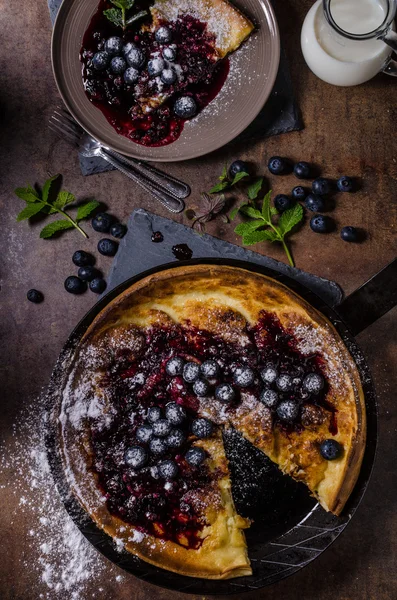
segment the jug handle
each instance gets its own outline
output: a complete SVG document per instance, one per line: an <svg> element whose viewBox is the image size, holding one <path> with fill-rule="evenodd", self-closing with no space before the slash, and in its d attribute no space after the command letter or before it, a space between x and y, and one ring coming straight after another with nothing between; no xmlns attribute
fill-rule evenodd
<svg viewBox="0 0 397 600"><path fill-rule="evenodd" d="M379 37L381 40L391 47L394 52L397 52L397 32L390 28ZM393 76L397 76L397 61L393 60L391 55L382 71L386 73Z"/></svg>

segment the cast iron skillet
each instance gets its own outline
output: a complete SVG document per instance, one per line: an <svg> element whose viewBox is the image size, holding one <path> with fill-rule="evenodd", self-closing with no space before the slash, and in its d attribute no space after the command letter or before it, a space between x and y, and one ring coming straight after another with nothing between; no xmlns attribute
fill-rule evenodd
<svg viewBox="0 0 397 600"><path fill-rule="evenodd" d="M322 553L344 530L357 508L366 490L373 466L377 442L377 408L374 388L366 361L351 332L358 333L397 303L397 259L344 301L335 311L308 288L284 275L265 267L244 261L211 258L166 264L149 270L129 279L114 289L98 302L79 323L67 341L53 372L47 397L50 416L47 439L51 468L62 499L68 512L87 539L112 562L141 579L168 589L195 594L227 594L247 592L270 585L301 569ZM337 517L324 511L309 494L304 486L283 475L266 457L233 431L225 436L225 447L230 463L234 499L239 513L255 521L246 534L253 575L224 581L215 581L182 576L153 566L126 552L118 553L111 538L97 527L70 492L62 467L58 450L58 437L57 418L61 400L60 393L74 351L84 333L97 315L105 306L131 285L149 275L186 264L193 265L201 264L234 266L266 275L288 286L321 312L331 321L346 344L359 370L364 391L367 411L367 441L364 458L358 481L341 516Z"/></svg>

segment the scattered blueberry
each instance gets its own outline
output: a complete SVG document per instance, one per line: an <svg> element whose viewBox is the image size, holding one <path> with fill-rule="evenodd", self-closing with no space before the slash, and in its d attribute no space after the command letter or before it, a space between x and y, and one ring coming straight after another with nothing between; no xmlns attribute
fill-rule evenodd
<svg viewBox="0 0 397 600"><path fill-rule="evenodd" d="M297 178L302 179L309 179L311 175L311 167L309 163L302 161L303 162L298 162L294 167L294 173Z"/></svg>
<svg viewBox="0 0 397 600"><path fill-rule="evenodd" d="M95 258L90 254L84 251L80 250L76 251L73 255L72 260L75 265L79 267L85 266L92 265L95 263Z"/></svg>
<svg viewBox="0 0 397 600"><path fill-rule="evenodd" d="M193 387L193 391L197 397L204 397L208 395L210 391L210 385L206 380L202 379L198 379L194 382Z"/></svg>
<svg viewBox="0 0 397 600"><path fill-rule="evenodd" d="M127 380L129 385L130 389L135 389L139 387L142 387L145 383L145 376L143 372L136 372L135 375Z"/></svg>
<svg viewBox="0 0 397 600"><path fill-rule="evenodd" d="M335 223L331 217L322 215L316 215L311 218L310 222L310 226L312 230L316 233L329 233L333 231L335 227Z"/></svg>
<svg viewBox="0 0 397 600"><path fill-rule="evenodd" d="M78 295L84 293L87 289L87 283L79 278L75 276L70 276L68 277L67 277L64 283L65 290L70 293Z"/></svg>
<svg viewBox="0 0 397 600"><path fill-rule="evenodd" d="M187 452L185 456L186 461L192 466L196 467L200 466L205 459L206 458L206 454L204 450L202 448L198 447L191 447Z"/></svg>
<svg viewBox="0 0 397 600"><path fill-rule="evenodd" d="M41 303L44 299L44 295L39 291L35 289L30 289L27 293L27 298L30 302L35 303Z"/></svg>
<svg viewBox="0 0 397 600"><path fill-rule="evenodd" d="M146 464L148 459L148 455L145 449L139 446L133 446L125 451L124 459L127 465L133 468L141 468Z"/></svg>
<svg viewBox="0 0 397 600"><path fill-rule="evenodd" d="M291 376L287 374L281 374L277 379L276 381L276 385L278 389L282 392L287 392L291 390L293 385Z"/></svg>
<svg viewBox="0 0 397 600"><path fill-rule="evenodd" d="M339 191L344 192L353 192L354 190L354 180L351 178L347 176L342 176L337 182L337 187Z"/></svg>
<svg viewBox="0 0 397 600"><path fill-rule="evenodd" d="M117 253L118 247L118 246L117 242L107 238L102 238L104 239L99 240L97 247L99 252L103 255L108 256L113 256Z"/></svg>
<svg viewBox="0 0 397 600"><path fill-rule="evenodd" d="M123 46L122 50L122 54L125 56L134 48L136 48L136 46L134 43L130 42L129 42Z"/></svg>
<svg viewBox="0 0 397 600"><path fill-rule="evenodd" d="M165 408L165 412L166 418L172 425L179 425L183 423L187 416L184 407L174 402L170 402L172 403L167 404Z"/></svg>
<svg viewBox="0 0 397 600"><path fill-rule="evenodd" d="M167 374L173 377L177 376L182 374L184 364L184 360L181 358L176 356L169 359L166 364L165 369Z"/></svg>
<svg viewBox="0 0 397 600"><path fill-rule="evenodd" d="M105 43L105 49L109 54L113 56L117 55L121 53L123 49L123 43L121 38L117 36L113 36L108 39Z"/></svg>
<svg viewBox="0 0 397 600"><path fill-rule="evenodd" d="M152 424L153 434L158 437L167 437L169 434L171 430L171 423L166 419L158 419Z"/></svg>
<svg viewBox="0 0 397 600"><path fill-rule="evenodd" d="M334 460L340 457L342 453L342 447L340 443L335 440L331 439L327 439L320 444L320 452L322 457L327 460Z"/></svg>
<svg viewBox="0 0 397 600"><path fill-rule="evenodd" d="M84 281L90 282L94 279L98 277L99 273L95 267L88 265L89 266L84 266L79 268L78 271L78 277Z"/></svg>
<svg viewBox="0 0 397 600"><path fill-rule="evenodd" d="M129 85L133 84L134 83L138 80L139 76L139 72L136 68L132 67L129 67L124 73L124 81Z"/></svg>
<svg viewBox="0 0 397 600"><path fill-rule="evenodd" d="M164 69L165 67L165 61L160 57L156 58L155 58L148 61L147 68L148 72L151 77L155 77L160 75Z"/></svg>
<svg viewBox="0 0 397 600"><path fill-rule="evenodd" d="M151 237L151 241L155 243L159 243L163 242L164 238L163 234L159 231L155 232L154 231Z"/></svg>
<svg viewBox="0 0 397 600"><path fill-rule="evenodd" d="M160 455L164 454L167 450L167 445L165 440L161 438L157 437L155 437L150 440L149 444L149 448L151 453L156 455Z"/></svg>
<svg viewBox="0 0 397 600"><path fill-rule="evenodd" d="M152 424L159 420L161 417L161 411L160 407L153 406L155 407L149 407L147 414L147 420Z"/></svg>
<svg viewBox="0 0 397 600"><path fill-rule="evenodd" d="M312 186L312 190L314 194L321 195L325 195L330 193L331 189L331 185L329 180L321 177L313 181Z"/></svg>
<svg viewBox="0 0 397 600"><path fill-rule="evenodd" d="M104 292L107 286L107 285L106 281L102 278L95 278L89 283L89 287L91 291L97 294L100 294Z"/></svg>
<svg viewBox="0 0 397 600"><path fill-rule="evenodd" d="M294 206L294 202L291 198L284 194L275 195L274 204L277 210L281 213L287 210L288 210Z"/></svg>
<svg viewBox="0 0 397 600"><path fill-rule="evenodd" d="M153 430L151 426L150 425L146 425L144 424L137 428L135 435L136 438L139 442L144 443L148 443L152 437L153 435Z"/></svg>
<svg viewBox="0 0 397 600"><path fill-rule="evenodd" d="M259 400L267 407L270 408L275 408L277 405L279 401L279 397L276 391L268 388L266 388L261 392Z"/></svg>
<svg viewBox="0 0 397 600"><path fill-rule="evenodd" d="M249 367L245 366L240 366L235 369L233 376L233 380L235 384L239 387L244 388L252 386L254 382L255 378L255 374L253 370Z"/></svg>
<svg viewBox="0 0 397 600"><path fill-rule="evenodd" d="M180 429L172 429L165 441L168 447L173 448L177 448L181 446L184 442L186 438L184 432Z"/></svg>
<svg viewBox="0 0 397 600"><path fill-rule="evenodd" d="M274 175L280 175L284 174L288 172L289 168L288 162L284 158L276 156L269 158L268 164L268 168L270 172Z"/></svg>
<svg viewBox="0 0 397 600"><path fill-rule="evenodd" d="M240 160L236 160L230 165L229 170L229 177L233 182L233 180L237 174L242 173L249 173L249 167L245 161Z"/></svg>
<svg viewBox="0 0 397 600"><path fill-rule="evenodd" d="M177 54L175 46L169 46L164 48L163 47L162 53L163 57L167 60L171 62L173 62L176 58L176 54Z"/></svg>
<svg viewBox="0 0 397 600"><path fill-rule="evenodd" d="M110 230L110 234L114 237L118 239L120 239L124 237L127 231L127 227L124 225L120 223L116 223L111 226Z"/></svg>
<svg viewBox="0 0 397 600"><path fill-rule="evenodd" d="M313 193L312 193L307 196L305 203L305 207L310 211L315 212L321 212L325 210L326 206L326 205L325 201L323 197Z"/></svg>
<svg viewBox="0 0 397 600"><path fill-rule="evenodd" d="M116 56L118 57L115 57L111 60L110 67L113 73L120 75L126 70L127 66L127 64L125 60L121 57Z"/></svg>
<svg viewBox="0 0 397 600"><path fill-rule="evenodd" d="M323 389L324 385L324 380L322 376L318 374L314 373L310 373L304 378L303 383L303 388L308 392L312 394L317 394Z"/></svg>
<svg viewBox="0 0 397 600"><path fill-rule="evenodd" d="M202 375L208 379L216 378L219 373L219 367L218 363L214 360L210 359L203 362L200 368Z"/></svg>
<svg viewBox="0 0 397 600"><path fill-rule="evenodd" d="M125 56L127 62L129 66L138 69L143 66L143 65L145 61L145 57L143 53L139 48L135 47L133 47Z"/></svg>
<svg viewBox="0 0 397 600"><path fill-rule="evenodd" d="M165 68L161 73L160 77L162 82L167 85L171 85L176 81L177 77L175 70L172 68ZM175 108L174 106L174 110L175 112Z"/></svg>
<svg viewBox="0 0 397 600"><path fill-rule="evenodd" d="M191 118L195 116L197 112L197 106L196 102L193 97L188 96L184 96L177 99L174 104L174 111L175 115L181 118L187 119Z"/></svg>
<svg viewBox="0 0 397 600"><path fill-rule="evenodd" d="M193 435L201 439L207 438L211 436L214 430L214 427L212 422L204 418L199 418L194 420L193 420L191 428Z"/></svg>
<svg viewBox="0 0 397 600"><path fill-rule="evenodd" d="M218 385L215 390L215 395L216 399L222 402L226 403L230 403L234 400L236 395L234 390L232 386L231 385L227 383L223 383L223 384Z"/></svg>
<svg viewBox="0 0 397 600"><path fill-rule="evenodd" d="M107 213L102 212L93 217L91 223L94 230L98 232L104 233L108 233L113 222L113 218Z"/></svg>
<svg viewBox="0 0 397 600"><path fill-rule="evenodd" d="M298 416L299 412L299 405L292 400L285 400L280 403L276 410L278 417L282 420L287 422L291 422L295 421Z"/></svg>
<svg viewBox="0 0 397 600"><path fill-rule="evenodd" d="M297 186L293 188L292 192L292 196L294 200L299 201L303 201L307 198L307 193L305 189L301 186Z"/></svg>
<svg viewBox="0 0 397 600"><path fill-rule="evenodd" d="M356 243L360 241L360 234L359 230L352 226L346 226L342 228L340 235L343 241L349 242Z"/></svg>
<svg viewBox="0 0 397 600"><path fill-rule="evenodd" d="M160 26L155 33L155 38L157 42L161 44L165 44L171 42L172 38L172 32L169 27L164 26Z"/></svg>
<svg viewBox="0 0 397 600"><path fill-rule="evenodd" d="M188 362L184 364L182 376L183 374L183 379L188 383L192 383L198 379L200 375L200 365L194 362Z"/></svg>
<svg viewBox="0 0 397 600"><path fill-rule="evenodd" d="M102 70L106 69L108 65L110 60L110 56L108 52L104 51L100 51L95 54L94 55L92 59L92 65L94 69L99 71Z"/></svg>
<svg viewBox="0 0 397 600"><path fill-rule="evenodd" d="M269 385L275 382L278 376L278 372L274 365L270 364L269 364L261 370L260 375L264 383L269 384Z"/></svg>
<svg viewBox="0 0 397 600"><path fill-rule="evenodd" d="M178 472L178 466L176 462L172 460L164 460L158 464L158 470L160 477L168 481L173 479L177 476Z"/></svg>

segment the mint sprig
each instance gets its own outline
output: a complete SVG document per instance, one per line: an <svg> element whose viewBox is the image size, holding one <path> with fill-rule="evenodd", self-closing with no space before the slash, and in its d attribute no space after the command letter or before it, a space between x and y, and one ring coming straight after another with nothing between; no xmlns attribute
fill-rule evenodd
<svg viewBox="0 0 397 600"><path fill-rule="evenodd" d="M210 189L209 194L213 194L222 192L227 189L232 187L238 183L243 179L249 177L249 175L247 172L243 172L237 173L232 181L228 180L228 175L227 166L225 165L222 172L221 176L219 178L219 183L218 183Z"/></svg>
<svg viewBox="0 0 397 600"><path fill-rule="evenodd" d="M135 3L135 0L110 0L115 8L111 8L104 11L104 15L106 16L108 20L112 22L115 26L120 27L124 30L128 27L127 26L140 19L148 14L146 10L143 10L133 14L127 16L127 12L129 12L133 7Z"/></svg>
<svg viewBox="0 0 397 600"><path fill-rule="evenodd" d="M86 238L88 237L84 230L79 226L79 222L87 218L98 207L100 203L95 200L88 201L78 206L75 218L73 218L66 212L65 208L75 203L75 196L66 190L60 190L58 193L53 184L61 175L57 174L47 180L44 184L40 193L30 185L24 188L16 188L15 193L18 197L26 202L26 206L18 215L16 219L19 222L30 218L41 213L43 216L58 213L64 218L53 221L44 227L40 233L40 238L50 238L56 233L65 230L75 228Z"/></svg>

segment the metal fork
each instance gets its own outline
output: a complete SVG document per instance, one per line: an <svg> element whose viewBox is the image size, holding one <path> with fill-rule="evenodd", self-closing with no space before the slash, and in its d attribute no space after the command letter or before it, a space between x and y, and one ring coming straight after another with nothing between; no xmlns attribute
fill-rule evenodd
<svg viewBox="0 0 397 600"><path fill-rule="evenodd" d="M83 129L65 109L56 109L49 119L49 128L60 137L78 148L79 152L85 156L90 157L99 156L129 177L163 204L169 210L174 213L178 213L184 210L185 205L182 199L190 195L190 189L188 185L140 161L125 157L110 149L105 147L89 135Z"/></svg>

